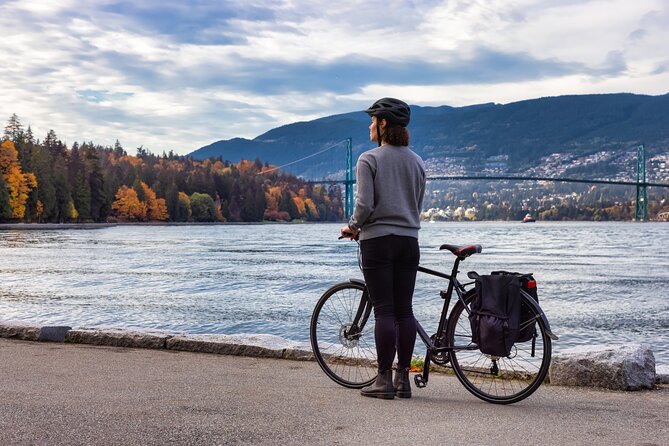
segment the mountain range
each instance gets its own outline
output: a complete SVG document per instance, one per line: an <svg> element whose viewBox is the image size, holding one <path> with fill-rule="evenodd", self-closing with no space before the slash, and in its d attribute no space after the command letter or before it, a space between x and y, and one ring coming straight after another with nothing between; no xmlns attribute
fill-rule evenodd
<svg viewBox="0 0 669 446"><path fill-rule="evenodd" d="M669 153L669 94L654 96L621 93L615 94L558 96L527 100L505 104L488 103L463 107L439 106L435 107L411 106L412 116L409 128L412 149L433 165L459 164L462 173L477 174L483 165L496 165L506 173L521 172L546 160L548 156L558 154L574 158L597 153L621 154L631 152L640 142L646 145L648 155ZM284 168L290 172L307 178L342 177L346 159L345 138L353 138L354 161L360 153L376 146L369 139L369 118L362 110L282 126L271 130L251 140L242 138L217 141L188 154L197 160L215 157L237 162L241 159L259 159L280 166L307 158Z"/></svg>

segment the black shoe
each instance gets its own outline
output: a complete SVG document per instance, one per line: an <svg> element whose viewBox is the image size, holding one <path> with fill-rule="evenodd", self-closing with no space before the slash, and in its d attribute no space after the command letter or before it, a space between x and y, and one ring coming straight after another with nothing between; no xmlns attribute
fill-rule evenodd
<svg viewBox="0 0 669 446"><path fill-rule="evenodd" d="M404 369L400 369L396 371L393 381L393 386L395 395L399 398L411 398L411 389L409 375L409 367Z"/></svg>
<svg viewBox="0 0 669 446"><path fill-rule="evenodd" d="M388 370L383 372L379 372L374 383L371 385L361 389L361 394L364 396L385 399L394 399L395 395L392 379L392 370Z"/></svg>

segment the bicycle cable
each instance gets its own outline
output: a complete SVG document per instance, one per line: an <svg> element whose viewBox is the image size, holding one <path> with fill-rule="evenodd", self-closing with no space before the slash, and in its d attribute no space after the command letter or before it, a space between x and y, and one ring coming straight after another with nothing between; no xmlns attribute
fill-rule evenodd
<svg viewBox="0 0 669 446"><path fill-rule="evenodd" d="M363 272L362 262L362 258L360 242L358 239L355 239L356 242L358 246L357 247L357 255L358 265L361 272Z"/></svg>

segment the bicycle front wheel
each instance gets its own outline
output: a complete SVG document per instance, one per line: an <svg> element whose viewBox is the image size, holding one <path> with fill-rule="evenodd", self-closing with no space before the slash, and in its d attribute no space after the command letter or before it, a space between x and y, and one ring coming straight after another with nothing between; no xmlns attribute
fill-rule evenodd
<svg viewBox="0 0 669 446"><path fill-rule="evenodd" d="M498 357L484 354L472 343L472 332L468 314L461 302L456 303L449 318L447 333L448 345L455 348L450 355L453 368L457 377L468 390L477 397L490 403L505 404L515 403L531 395L542 383L547 375L550 363L552 345L541 318L534 308L526 303L527 296L522 295L521 308L526 309L531 316L521 327L536 324L536 335L529 341L516 343L507 357ZM465 301L468 307L474 296L472 291L465 296Z"/></svg>
<svg viewBox="0 0 669 446"><path fill-rule="evenodd" d="M365 285L352 282L346 282L335 285L325 292L319 300L313 312L310 327L310 336L313 353L322 370L333 380L343 386L350 388L361 388L371 384L375 380L377 373L377 363L374 345L374 321L371 304Z"/></svg>

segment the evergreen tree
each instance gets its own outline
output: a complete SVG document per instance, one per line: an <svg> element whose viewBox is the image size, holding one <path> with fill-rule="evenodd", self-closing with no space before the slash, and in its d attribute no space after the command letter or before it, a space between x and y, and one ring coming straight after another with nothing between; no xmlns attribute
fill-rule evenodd
<svg viewBox="0 0 669 446"><path fill-rule="evenodd" d="M143 187L142 188L142 183L143 183L140 179L136 179L133 184L133 188L137 194L139 201L144 202L147 200L147 196Z"/></svg>
<svg viewBox="0 0 669 446"><path fill-rule="evenodd" d="M110 202L106 200L104 177L100 163L97 150L93 147L86 145L84 151L84 157L88 173L88 188L90 192L90 217L93 221L102 222L106 220L111 210L111 206Z"/></svg>
<svg viewBox="0 0 669 446"><path fill-rule="evenodd" d="M169 215L172 221L184 221L177 218L179 202L179 192L176 186L173 182L167 189L165 196L166 203Z"/></svg>
<svg viewBox="0 0 669 446"><path fill-rule="evenodd" d="M12 217L12 209L10 205L10 196L9 191L5 182L3 175L0 175L0 222L4 222L9 221Z"/></svg>
<svg viewBox="0 0 669 446"><path fill-rule="evenodd" d="M61 223L69 221L71 218L71 208L70 203L72 200L71 190L69 182L67 164L66 159L62 156L57 156L53 166L53 179L55 188L56 202L56 214L53 221Z"/></svg>
<svg viewBox="0 0 669 446"><path fill-rule="evenodd" d="M118 140L116 140L114 147L113 152L117 158L120 158L127 155L127 154Z"/></svg>
<svg viewBox="0 0 669 446"><path fill-rule="evenodd" d="M56 192L53 177L52 166L53 158L47 149L38 145L32 153L33 166L37 181L37 194L38 202L41 203L41 211L38 216L39 221L56 221Z"/></svg>
<svg viewBox="0 0 669 446"><path fill-rule="evenodd" d="M23 131L21 122L16 114L12 114L8 121L7 125L5 127L4 132L3 139L11 141L16 145L23 136Z"/></svg>
<svg viewBox="0 0 669 446"><path fill-rule="evenodd" d="M177 208L175 212L174 221L183 222L189 222L192 214L190 200L189 196L182 192L178 192L178 201Z"/></svg>
<svg viewBox="0 0 669 446"><path fill-rule="evenodd" d="M59 157L64 156L65 148L64 144L57 138L55 131L52 128L48 133L44 141L43 146L47 149L54 159Z"/></svg>

